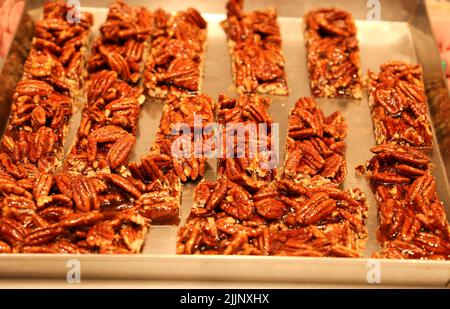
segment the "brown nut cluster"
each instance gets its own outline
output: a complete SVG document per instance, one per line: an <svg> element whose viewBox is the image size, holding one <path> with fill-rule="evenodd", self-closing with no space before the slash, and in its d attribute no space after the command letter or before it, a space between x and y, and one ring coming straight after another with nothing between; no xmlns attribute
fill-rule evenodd
<svg viewBox="0 0 450 309"><path fill-rule="evenodd" d="M88 70L90 73L105 70L111 70L116 72L121 80L131 84L135 84L139 81L141 72L146 54L148 54L149 42L152 30L152 15L145 7L130 6L123 2L118 1L110 5L106 21L101 25L100 30L101 35L94 43L92 49L92 55L88 62Z"/></svg>
<svg viewBox="0 0 450 309"><path fill-rule="evenodd" d="M357 257L364 248L363 240L368 236L364 223L366 217L367 207L363 194L358 190L346 192L331 188L307 188L286 179L273 182L253 194L237 184L225 178L220 178L215 182L202 181L196 188L194 199L195 203L187 224L180 230L177 251L182 254L200 253L205 254L241 254L264 255L302 255L302 250L313 249L320 251L322 255L331 256ZM314 231L310 238L301 240L305 246L288 249L291 242L289 238L296 238L302 229ZM316 237L322 241L315 241Z"/></svg>
<svg viewBox="0 0 450 309"><path fill-rule="evenodd" d="M35 35L31 49L24 67L24 74L22 79L16 86L16 90L14 94L10 119L1 143L0 155L1 159L0 170L11 174L20 179L34 176L37 171L51 171L59 164L62 154L64 139L69 120L72 114L72 106L81 86L80 73L83 67L92 19L92 14L80 14L80 23L74 24L66 20L68 9L65 3L61 1L44 4L44 18L35 23Z"/></svg>
<svg viewBox="0 0 450 309"><path fill-rule="evenodd" d="M262 11L257 11L246 13L243 12L243 1L237 0L229 0L226 6L227 10L227 19L222 22L222 26L227 35L229 51L232 59L232 68L234 81L236 89L239 93L255 93L281 95L287 95L289 91L287 86L285 70L285 62L282 50L282 43L280 29L277 20L277 12L273 8Z"/></svg>
<svg viewBox="0 0 450 309"><path fill-rule="evenodd" d="M109 172L114 171L120 172L124 170L134 145L140 108L140 103L142 91L141 87L133 87L121 80L115 71L104 70L91 75L87 85L87 101L82 113L82 117L75 141L64 163L64 168L68 171L89 175L93 175L97 171Z"/></svg>
<svg viewBox="0 0 450 309"><path fill-rule="evenodd" d="M307 62L310 81L311 94L316 97L348 97L358 99L362 98L362 90L358 41L356 37L356 26L350 13L336 8L324 8L308 12L304 18L307 55Z"/></svg>
<svg viewBox="0 0 450 309"><path fill-rule="evenodd" d="M337 186L343 182L347 173L345 156L346 146L344 139L347 133L347 126L341 112L336 112L327 117L324 116L322 112L313 99L309 98L300 98L296 103L290 114L284 168L284 176L295 180L309 186L312 184L317 185L330 185Z"/></svg>
<svg viewBox="0 0 450 309"><path fill-rule="evenodd" d="M219 102L218 121L223 133L222 134L223 141L221 154L218 158L218 162L217 173L218 177L224 177L252 191L258 190L264 186L269 182L275 179L277 173L276 168L269 165L270 161L275 161L275 167L277 160L277 153L275 147L272 147L272 120L267 111L270 101L269 99L260 96L247 94L242 94L236 99L229 98L223 95L219 95Z"/></svg>
<svg viewBox="0 0 450 309"><path fill-rule="evenodd" d="M159 127L158 133L164 136L176 135L181 133L185 129L190 129L192 132L195 128L199 129L203 129L209 126L214 122L215 114L215 102L208 95L202 94L197 94L199 95L187 96L180 98L174 95L168 95L165 101L164 108Z"/></svg>
<svg viewBox="0 0 450 309"><path fill-rule="evenodd" d="M101 34L93 44L92 52L87 65L90 75L86 85L87 99L82 114L81 122L75 140L65 161L65 170L92 176L98 171L124 173L132 150L136 140L136 132L140 108L140 104L144 102L143 89L134 85L139 81L141 72L148 49L152 27L151 22L151 13L143 7L130 6L123 2L117 1L110 5L106 21L100 27Z"/></svg>
<svg viewBox="0 0 450 309"><path fill-rule="evenodd" d="M172 165L170 157L162 154L149 154L141 159L140 163L130 163L128 167L131 175L125 179L133 184L140 193L137 203L141 205L140 214L151 220L152 224L175 225L179 223L179 218L181 199L181 182Z"/></svg>
<svg viewBox="0 0 450 309"><path fill-rule="evenodd" d="M1 143L2 168L9 172L17 170L16 175L22 177L27 177L27 173L23 171L25 165L27 166L32 165L41 171L51 171L58 164L62 154L64 139L69 119L72 114L72 108L73 100L69 96L59 93L49 84L43 81L32 79L24 79L17 84L13 100L12 110L9 122Z"/></svg>
<svg viewBox="0 0 450 309"><path fill-rule="evenodd" d="M189 8L185 11L181 11L174 14L170 14L161 9L156 10L153 15L152 48L148 59L145 65L144 78L144 83L148 92L151 97L165 97L168 93L179 96L197 93L201 90L201 86L203 71L203 65L205 54L207 23L196 9Z"/></svg>
<svg viewBox="0 0 450 309"><path fill-rule="evenodd" d="M379 223L377 237L383 249L373 255L379 258L428 259L450 260L450 227L443 204L437 195L435 178L431 175L430 158L429 153L432 149L432 133L429 118L421 66L397 61L389 61L382 65L378 75L369 71L368 91L375 131L377 146L372 149L374 156L362 170L369 178L378 203Z"/></svg>
<svg viewBox="0 0 450 309"><path fill-rule="evenodd" d="M436 180L431 174L429 166L430 158L413 147L390 145L385 144L373 148L372 152L376 154L369 162L367 168L367 174L377 198L379 217L378 241L383 245L383 251L376 254L377 257L396 258L437 259L450 259L450 226L445 213L445 209L436 192Z"/></svg>
<svg viewBox="0 0 450 309"><path fill-rule="evenodd" d="M201 181L196 188L194 195L194 204L187 224L180 229L178 235L177 254L242 254L263 255L268 254L270 242L269 228L266 219L258 214L253 196L244 188L224 178L220 178L215 182ZM282 216L283 210L279 211Z"/></svg>
<svg viewBox="0 0 450 309"><path fill-rule="evenodd" d="M432 134L422 76L422 70L420 65L416 64L415 65L397 61L389 61L380 66L380 73L376 74L369 71L369 100L371 107L377 145L378 144L390 143L391 144L412 146L427 151L432 150Z"/></svg>
<svg viewBox="0 0 450 309"><path fill-rule="evenodd" d="M209 96L203 94L179 97L174 94L169 94L166 99L160 123L155 141L150 150L150 154L162 155L169 158L171 166L178 177L185 183L188 179L195 180L199 177L203 177L205 173L207 158L203 152L205 144L212 139L211 127L213 124L215 116L216 104Z"/></svg>
<svg viewBox="0 0 450 309"><path fill-rule="evenodd" d="M173 221L178 220L178 204L175 209L176 216L169 214L173 197L172 188L177 187L176 192L180 192L178 179L171 174L164 177L153 178L148 176L148 169L142 167L148 160L144 158L141 163L128 166L128 161L136 140L136 134L140 109L140 104L144 103L143 89L137 85L148 49L151 30L151 13L142 7L133 7L121 2L115 2L110 6L106 21L100 27L101 36L94 42L92 55L87 64L90 75L86 87L86 102L75 140L65 162L64 168L72 173L96 177L100 176L117 188L109 190L104 202L115 207L121 212L131 207L148 225L153 219L157 223L167 217ZM140 252L147 232L120 235L115 238L122 241L133 236L140 246L131 252ZM126 198L121 197L125 192Z"/></svg>
<svg viewBox="0 0 450 309"><path fill-rule="evenodd" d="M345 155L346 145L344 139L347 133L347 126L341 113L336 112L326 117L312 98L299 98L290 114L284 169L279 186L285 196L290 197L292 206L297 212L295 216L288 217L287 224L292 230L280 231L274 236L274 244L273 255L356 257L363 256L368 234L365 225L368 209L364 193L357 189L352 189L345 191L339 189L346 175L346 168Z"/></svg>
<svg viewBox="0 0 450 309"><path fill-rule="evenodd" d="M362 249L359 244L355 242L355 236L349 223L347 222L340 224L329 224L325 229L321 229L316 226L311 226L289 230L284 230L274 234L272 238L271 254L277 256L329 257L339 257L360 258Z"/></svg>
<svg viewBox="0 0 450 309"><path fill-rule="evenodd" d="M77 94L81 86L87 48L90 38L90 28L93 24L93 16L89 13L83 13L79 15L80 21L75 23L68 21L67 18L71 8L66 6L66 2L61 1L45 3L43 7L44 13L44 18L36 22L34 36L32 43L32 49L25 64L25 72L24 77L31 79L38 79L46 82L62 93L71 93L73 98Z"/></svg>
<svg viewBox="0 0 450 309"><path fill-rule="evenodd" d="M68 173L40 173L37 179L32 181L22 180L18 181L8 174L2 173L0 177L1 181L0 190L2 196L0 226L0 253L140 253L150 221L141 215L144 208L142 203L133 203L139 196L135 187L121 176L105 174L90 178L80 175L76 176Z"/></svg>

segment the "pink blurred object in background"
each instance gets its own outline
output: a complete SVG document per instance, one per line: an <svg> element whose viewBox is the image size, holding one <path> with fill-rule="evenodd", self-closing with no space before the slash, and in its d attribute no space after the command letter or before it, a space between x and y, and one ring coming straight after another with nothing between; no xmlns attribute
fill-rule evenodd
<svg viewBox="0 0 450 309"><path fill-rule="evenodd" d="M427 0L427 4L430 17L434 34L441 54L441 58L446 64L446 73L448 85L450 86L450 2L448 1Z"/></svg>
<svg viewBox="0 0 450 309"><path fill-rule="evenodd" d="M7 0L2 3L0 0L0 57L4 57L7 53L10 47L14 34L16 30L21 17L24 6L24 0Z"/></svg>

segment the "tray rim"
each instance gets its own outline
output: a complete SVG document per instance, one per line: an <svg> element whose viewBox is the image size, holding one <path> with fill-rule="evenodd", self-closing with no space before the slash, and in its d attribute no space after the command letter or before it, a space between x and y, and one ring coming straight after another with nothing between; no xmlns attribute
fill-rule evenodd
<svg viewBox="0 0 450 309"><path fill-rule="evenodd" d="M75 255L49 254L2 254L0 258L0 280L15 278L53 279L64 280L69 270L66 266L67 261L75 259L80 262L82 279L110 280L132 279L147 280L156 280L201 281L286 283L333 284L351 284L371 286L427 286L450 287L450 261L400 260L357 258L321 258L305 257L233 256L151 255L87 255L79 254ZM368 261L379 263L381 272L381 283L371 283L367 281ZM200 263L201 271L193 268ZM144 262L147 267L142 267Z"/></svg>

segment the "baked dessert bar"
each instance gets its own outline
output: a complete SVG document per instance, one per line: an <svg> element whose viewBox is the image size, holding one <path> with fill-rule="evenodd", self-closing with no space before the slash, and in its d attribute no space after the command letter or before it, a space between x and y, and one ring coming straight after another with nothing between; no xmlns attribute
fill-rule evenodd
<svg viewBox="0 0 450 309"><path fill-rule="evenodd" d="M359 48L356 36L356 27L351 14L343 10L335 8L324 8L308 12L304 17L304 27L305 41L307 52L307 65L309 74L311 93L314 97L327 97L331 98L340 97L347 97L357 99L362 99L361 69Z"/></svg>
<svg viewBox="0 0 450 309"><path fill-rule="evenodd" d="M287 95L289 91L286 80L285 66L285 62L282 49L282 42L279 25L277 19L277 11L273 8L249 12L243 12L243 0L229 0L226 5L227 11L227 19L222 22L222 26L227 35L228 46L232 64L232 70L235 87L238 93L254 93L280 95Z"/></svg>

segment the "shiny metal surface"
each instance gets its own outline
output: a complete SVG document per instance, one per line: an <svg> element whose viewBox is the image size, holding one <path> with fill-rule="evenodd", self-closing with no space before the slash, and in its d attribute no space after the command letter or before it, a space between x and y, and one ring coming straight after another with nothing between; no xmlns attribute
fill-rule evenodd
<svg viewBox="0 0 450 309"><path fill-rule="evenodd" d="M368 225L370 238L364 259L215 256L175 256L175 247L177 227L154 226L148 236L143 254L135 256L110 256L104 255L74 256L52 255L0 255L0 277L46 277L66 279L66 262L72 258L80 259L82 267L82 277L97 278L157 279L176 280L235 280L240 281L338 283L367 284L368 259L379 247L376 241L377 211L373 196L364 178L355 176L354 166L365 163L371 156L369 149L375 144L367 97L360 101L328 99L318 100L320 106L327 115L339 109L344 115L349 126L347 158L348 174L344 188L360 187L366 194L370 203ZM286 136L288 113L298 97L310 95L306 67L306 52L304 47L301 16L314 6L337 5L351 11L357 20L363 74L369 69L377 70L379 65L390 58L422 63L436 138L436 149L433 154L434 173L439 183L439 193L447 208L447 214L450 215L450 198L447 175L450 170L450 117L445 117L450 111L449 97L440 67L439 56L431 31L425 7L422 1L381 1L382 21L366 21L367 1L296 1L246 0L246 9L263 8L273 4L278 8L286 61L287 79L291 94L286 97L273 97L270 112L274 121L280 123L280 158L283 158L284 142ZM151 9L162 7L168 10L179 10L192 5L204 13L208 23L208 44L203 91L216 100L220 92L235 95L230 89L232 83L231 70L225 35L218 23L224 19L224 1L202 1L186 0L181 7L178 1L126 1L146 5ZM425 285L445 286L450 280L450 262L410 261L387 261L381 261L382 284ZM163 103L156 100L149 100L142 106L137 142L132 160L136 160L148 151L159 123ZM107 1L82 1L83 9L95 14L94 35L106 16ZM183 189L182 220L183 224L192 204L192 191L196 184L186 184ZM66 144L70 144L76 132L80 118L78 112L73 118L70 133ZM28 1L29 11L36 19L39 15L40 1ZM210 160L206 178L215 179L215 160ZM4 88L0 93L7 93Z"/></svg>

